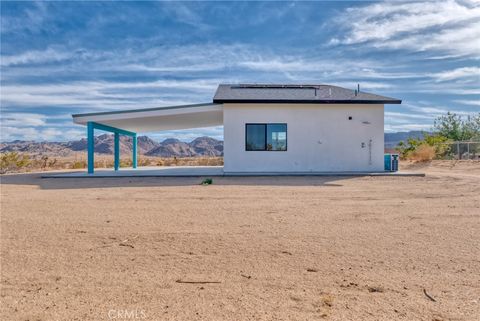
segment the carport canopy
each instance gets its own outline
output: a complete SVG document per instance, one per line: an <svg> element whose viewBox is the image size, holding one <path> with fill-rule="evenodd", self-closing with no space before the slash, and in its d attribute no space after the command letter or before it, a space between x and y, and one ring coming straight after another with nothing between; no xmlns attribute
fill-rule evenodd
<svg viewBox="0 0 480 321"><path fill-rule="evenodd" d="M115 170L119 170L119 135L125 135L133 137L132 160L132 166L136 169L137 157L137 132L145 132L188 129L223 125L223 104L209 103L203 104L172 106L152 108L93 113L77 114L72 115L74 123L87 126L88 154L88 173L94 173L94 129L104 130L114 133L114 166Z"/></svg>

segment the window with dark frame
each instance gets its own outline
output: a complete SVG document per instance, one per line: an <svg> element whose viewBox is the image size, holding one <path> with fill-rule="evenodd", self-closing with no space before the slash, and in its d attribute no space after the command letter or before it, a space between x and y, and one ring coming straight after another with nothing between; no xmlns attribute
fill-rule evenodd
<svg viewBox="0 0 480 321"><path fill-rule="evenodd" d="M287 124L279 123L266 124L264 123L251 123L246 125L245 137L246 147L246 151L287 151Z"/></svg>

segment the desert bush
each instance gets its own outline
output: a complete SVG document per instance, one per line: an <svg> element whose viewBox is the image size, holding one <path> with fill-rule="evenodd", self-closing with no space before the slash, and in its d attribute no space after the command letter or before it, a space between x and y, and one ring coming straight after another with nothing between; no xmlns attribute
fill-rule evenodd
<svg viewBox="0 0 480 321"><path fill-rule="evenodd" d="M425 135L424 138L424 142L428 145L433 147L435 153L434 158L441 158L448 154L450 150L450 145L447 144L450 140L446 137L439 134L436 134L432 135Z"/></svg>
<svg viewBox="0 0 480 321"><path fill-rule="evenodd" d="M210 178L205 178L201 183L201 185L211 185L213 182L214 181Z"/></svg>
<svg viewBox="0 0 480 321"><path fill-rule="evenodd" d="M74 169L82 169L87 167L87 162L83 160L79 161L74 161L72 167Z"/></svg>
<svg viewBox="0 0 480 321"><path fill-rule="evenodd" d="M433 135L425 134L423 139L411 138L408 139L407 142L400 142L396 148L397 151L402 159L423 160L431 159L442 158L449 152L450 146L445 143L449 142L449 139L443 136L436 134Z"/></svg>
<svg viewBox="0 0 480 321"><path fill-rule="evenodd" d="M409 159L416 161L420 161L421 162L433 160L436 156L436 154L435 147L427 144L421 144L409 155Z"/></svg>
<svg viewBox="0 0 480 321"><path fill-rule="evenodd" d="M100 166L98 166L99 167L106 168L110 168L114 167L114 161L112 160L103 159L103 161L102 161ZM97 166L97 162L95 162L95 167L97 167Z"/></svg>
<svg viewBox="0 0 480 321"><path fill-rule="evenodd" d="M132 160L128 159L124 160L120 160L120 167L132 167Z"/></svg>
<svg viewBox="0 0 480 321"><path fill-rule="evenodd" d="M406 142L401 141L397 146L395 149L399 154L401 159L408 159L413 152L422 144L422 140L414 138L408 138Z"/></svg>
<svg viewBox="0 0 480 321"><path fill-rule="evenodd" d="M223 165L223 157L215 157L211 156L211 157L206 156L204 157L167 157L163 158L153 157L149 157L142 165L139 161L139 166L150 166L148 165L155 166L219 166Z"/></svg>
<svg viewBox="0 0 480 321"><path fill-rule="evenodd" d="M140 157L138 157L137 160L137 166L150 166L151 164L151 160L146 158Z"/></svg>
<svg viewBox="0 0 480 321"><path fill-rule="evenodd" d="M41 168L42 170L46 169L49 157L48 159L48 156L45 156L45 155L41 157Z"/></svg>
<svg viewBox="0 0 480 321"><path fill-rule="evenodd" d="M0 173L3 174L8 172L17 171L24 169L30 164L30 158L29 156L24 154L20 154L16 152L9 152L2 154L0 160Z"/></svg>
<svg viewBox="0 0 480 321"><path fill-rule="evenodd" d="M56 167L58 159L57 161L57 158L54 158L54 159L48 162L48 166L49 168L53 168Z"/></svg>

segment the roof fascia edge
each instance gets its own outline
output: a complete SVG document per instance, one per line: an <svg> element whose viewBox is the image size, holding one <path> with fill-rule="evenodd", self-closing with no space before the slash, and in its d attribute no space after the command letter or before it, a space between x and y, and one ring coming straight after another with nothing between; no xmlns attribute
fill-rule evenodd
<svg viewBox="0 0 480 321"><path fill-rule="evenodd" d="M403 100L354 100L356 101L348 100L335 100L331 101L327 100L318 101L310 100L272 100L250 99L252 100L244 99L213 99L214 103L265 103L290 104L294 103L309 104L401 104Z"/></svg>
<svg viewBox="0 0 480 321"><path fill-rule="evenodd" d="M72 114L72 118L76 118L94 116L110 115L117 114L135 113L140 112L159 111L164 110L168 110L186 108L190 108L206 106L217 106L221 105L221 103L217 103L213 102L214 103L207 103L187 105L171 106L161 107L147 108L143 109L123 110L118 111L98 112L90 113L76 114Z"/></svg>

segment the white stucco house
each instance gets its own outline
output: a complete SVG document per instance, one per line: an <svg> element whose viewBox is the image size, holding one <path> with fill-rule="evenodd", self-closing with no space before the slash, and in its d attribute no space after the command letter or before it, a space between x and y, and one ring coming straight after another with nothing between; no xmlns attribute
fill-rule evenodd
<svg viewBox="0 0 480 321"><path fill-rule="evenodd" d="M136 133L167 130L196 128L223 125L224 131L224 165L223 170L224 174L277 173L373 172L384 172L384 104L400 104L401 100L369 93L328 85L302 85L220 84L211 103L98 113L79 114L73 115L74 122L88 126L89 156L89 172L93 174L93 132L95 128L114 132L116 137L115 160L115 169L118 169L119 159L118 136L124 134L134 137L133 164L136 168Z"/></svg>

